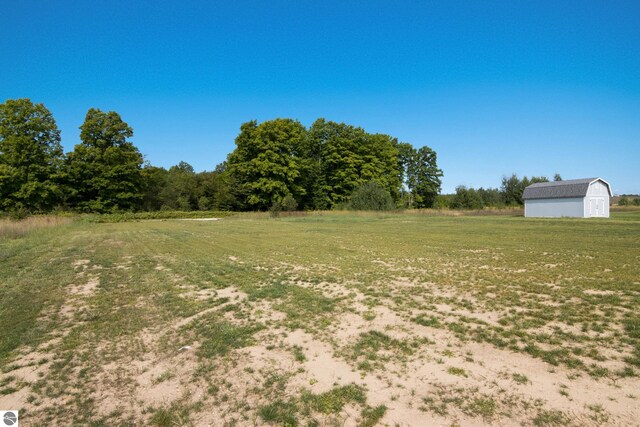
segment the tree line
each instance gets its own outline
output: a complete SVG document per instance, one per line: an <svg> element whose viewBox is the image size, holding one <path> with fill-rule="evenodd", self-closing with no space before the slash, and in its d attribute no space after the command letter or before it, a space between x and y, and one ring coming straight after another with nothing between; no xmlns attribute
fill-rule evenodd
<svg viewBox="0 0 640 427"><path fill-rule="evenodd" d="M523 197L524 189L531 184L543 182L549 182L549 178L542 176L533 176L530 178L526 176L519 178L516 173L509 176L503 176L500 188L480 188L476 189L464 186L457 186L455 194L439 196L436 205L440 208L463 209L482 209L486 207L494 207L498 208L505 207L522 206L524 203ZM562 177L557 172L554 177L554 181L561 181Z"/></svg>
<svg viewBox="0 0 640 427"><path fill-rule="evenodd" d="M16 99L0 104L0 211L48 212L56 209L96 213L147 210L197 210L333 209L352 205L364 208L433 207L440 192L442 172L438 167L436 153L428 147L415 148L388 135L369 133L359 127L319 119L307 128L294 119L277 119L259 123L252 121L242 124L234 151L212 171L196 173L190 164L182 162L167 169L150 165L131 141L133 130L117 113L90 108L80 129L80 141L70 153L64 153L59 130L51 113L43 104L35 104L28 99Z"/></svg>

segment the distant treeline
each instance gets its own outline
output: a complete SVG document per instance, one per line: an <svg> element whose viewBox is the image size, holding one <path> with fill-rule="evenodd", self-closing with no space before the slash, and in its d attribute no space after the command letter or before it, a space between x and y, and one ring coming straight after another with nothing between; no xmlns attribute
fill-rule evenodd
<svg viewBox="0 0 640 427"><path fill-rule="evenodd" d="M242 124L235 149L226 160L212 171L196 173L188 163L182 162L167 169L146 164L141 153L130 141L134 130L116 113L90 108L81 127L80 142L71 153L63 153L59 130L51 113L43 104L34 104L27 98L0 103L0 212L48 212L54 210L103 213L108 212L174 210L204 210L331 209L350 206L366 209L385 209L397 207L433 207L440 191L442 172L437 165L436 153L427 146L417 149L388 135L367 133L362 128L319 119L308 129L295 119L279 119L258 123L253 121Z"/></svg>
<svg viewBox="0 0 640 427"><path fill-rule="evenodd" d="M531 184L542 182L549 182L548 178L544 176L519 178L515 173L508 177L502 177L501 188L480 188L476 189L463 186L457 186L455 194L440 195L437 200L436 207L440 208L463 209L481 209L487 207L497 207L520 206L524 204L523 197L524 189ZM562 179L559 174L555 174L554 181L561 181Z"/></svg>
<svg viewBox="0 0 640 427"><path fill-rule="evenodd" d="M618 205L621 206L640 206L640 197L635 195L628 195L624 194L626 195L621 195L618 201Z"/></svg>

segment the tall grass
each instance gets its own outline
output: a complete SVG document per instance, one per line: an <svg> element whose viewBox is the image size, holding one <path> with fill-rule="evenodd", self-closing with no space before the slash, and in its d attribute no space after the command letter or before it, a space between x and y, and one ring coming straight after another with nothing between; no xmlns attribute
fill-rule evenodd
<svg viewBox="0 0 640 427"><path fill-rule="evenodd" d="M230 216L235 214L233 212L223 211L151 211L147 212L128 212L108 214L81 214L81 221L96 223L113 223L135 221L161 219L178 219L215 218L221 218Z"/></svg>
<svg viewBox="0 0 640 427"><path fill-rule="evenodd" d="M61 216L33 216L20 220L0 219L0 240L7 239L13 239L22 237L35 230L48 227L53 227L68 224L72 222L73 218Z"/></svg>

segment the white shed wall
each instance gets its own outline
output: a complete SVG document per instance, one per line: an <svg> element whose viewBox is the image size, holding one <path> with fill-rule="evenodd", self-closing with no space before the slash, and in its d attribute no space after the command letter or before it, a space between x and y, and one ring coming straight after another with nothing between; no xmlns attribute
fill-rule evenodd
<svg viewBox="0 0 640 427"><path fill-rule="evenodd" d="M610 202L608 186L599 180L590 184L587 195L584 199L584 217L609 217L609 204Z"/></svg>
<svg viewBox="0 0 640 427"><path fill-rule="evenodd" d="M525 200L525 217L584 217L585 213L585 204L582 198L567 198L563 199L539 199Z"/></svg>

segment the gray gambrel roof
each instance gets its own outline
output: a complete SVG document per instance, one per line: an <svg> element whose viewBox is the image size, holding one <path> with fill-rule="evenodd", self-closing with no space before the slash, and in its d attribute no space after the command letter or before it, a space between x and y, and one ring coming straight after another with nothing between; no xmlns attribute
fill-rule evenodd
<svg viewBox="0 0 640 427"><path fill-rule="evenodd" d="M585 179L579 179L559 181L539 183L532 184L525 188L523 196L524 200L537 199L560 198L578 198L585 197L591 183L598 180L602 181L608 188L609 195L611 195L611 190L609 184L600 178L587 178Z"/></svg>

